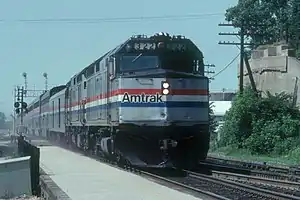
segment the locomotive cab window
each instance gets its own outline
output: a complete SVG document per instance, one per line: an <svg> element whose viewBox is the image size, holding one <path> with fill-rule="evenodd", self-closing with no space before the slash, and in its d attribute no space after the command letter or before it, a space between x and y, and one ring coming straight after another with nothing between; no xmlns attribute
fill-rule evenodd
<svg viewBox="0 0 300 200"><path fill-rule="evenodd" d="M168 70L172 70L180 72L185 72L190 73L195 72L194 60L195 60L191 55L185 52L170 52L163 54L161 57L162 68Z"/></svg>
<svg viewBox="0 0 300 200"><path fill-rule="evenodd" d="M143 55L143 53L139 53L141 54L126 55L122 56L120 60L120 70L124 72L125 71L130 71L141 70L145 69L158 68L159 64L159 61L158 56L155 56Z"/></svg>

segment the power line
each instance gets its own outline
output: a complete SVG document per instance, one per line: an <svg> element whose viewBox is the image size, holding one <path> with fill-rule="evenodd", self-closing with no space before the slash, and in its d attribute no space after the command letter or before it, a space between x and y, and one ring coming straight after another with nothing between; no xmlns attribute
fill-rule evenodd
<svg viewBox="0 0 300 200"><path fill-rule="evenodd" d="M178 15L174 15L152 16L146 16L132 17L102 18L51 18L29 19L22 19L10 20L0 19L1 24L2 23L98 23L119 22L126 22L145 21L166 20L190 20L201 19L201 18L217 16L224 15L224 13L204 13L200 14L196 14Z"/></svg>
<svg viewBox="0 0 300 200"><path fill-rule="evenodd" d="M209 77L212 79L219 75L220 74L228 68L240 55L240 53L234 57L224 68L214 75L215 76Z"/></svg>

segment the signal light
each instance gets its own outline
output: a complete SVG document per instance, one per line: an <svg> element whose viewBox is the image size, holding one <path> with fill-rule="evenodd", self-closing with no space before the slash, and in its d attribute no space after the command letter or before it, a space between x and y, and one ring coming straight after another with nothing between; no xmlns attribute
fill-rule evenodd
<svg viewBox="0 0 300 200"><path fill-rule="evenodd" d="M15 102L14 105L15 108L19 108L20 105L19 102Z"/></svg>
<svg viewBox="0 0 300 200"><path fill-rule="evenodd" d="M27 103L26 102L22 102L22 108L26 109L27 107Z"/></svg>
<svg viewBox="0 0 300 200"><path fill-rule="evenodd" d="M25 91L22 86L21 90L18 86L17 90L17 94L16 96L17 102L14 103L15 111L18 114L22 113L24 111L25 113L29 113L28 112L27 106L28 107L27 103L23 101L24 95L26 93L26 89Z"/></svg>

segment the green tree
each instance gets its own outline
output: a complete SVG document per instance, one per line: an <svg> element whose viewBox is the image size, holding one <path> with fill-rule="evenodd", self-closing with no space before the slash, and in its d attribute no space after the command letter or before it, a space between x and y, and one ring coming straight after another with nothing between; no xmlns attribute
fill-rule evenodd
<svg viewBox="0 0 300 200"><path fill-rule="evenodd" d="M210 102L209 107L209 124L210 140L210 149L215 149L217 146L217 134L216 129L218 125L217 120L216 122L214 112L213 110L214 106L213 102Z"/></svg>
<svg viewBox="0 0 300 200"><path fill-rule="evenodd" d="M225 116L225 122L221 130L221 134L222 136L220 144L221 146L232 145L237 145L238 148L244 148L249 149L252 153L267 154L275 153L278 154L283 154L297 146L299 142L300 113L299 109L293 106L292 96L284 93L273 95L271 95L268 91L265 98L257 97L250 87L246 87L243 94L238 94L235 100L233 101L232 106Z"/></svg>
<svg viewBox="0 0 300 200"><path fill-rule="evenodd" d="M3 112L0 112L0 129L4 129L5 127L6 116L5 115Z"/></svg>
<svg viewBox="0 0 300 200"><path fill-rule="evenodd" d="M257 46L257 45L273 43L280 40L284 38L289 38L289 43L292 47L297 48L299 47L300 17L300 0L239 0L237 5L227 9L225 14L226 20L231 22L237 27L241 27L242 25L245 29L246 35L251 39L254 44L253 48Z"/></svg>
<svg viewBox="0 0 300 200"><path fill-rule="evenodd" d="M216 134L217 122L216 122L213 110L214 106L213 102L210 102L209 107L209 128L211 140L217 139L216 138Z"/></svg>

